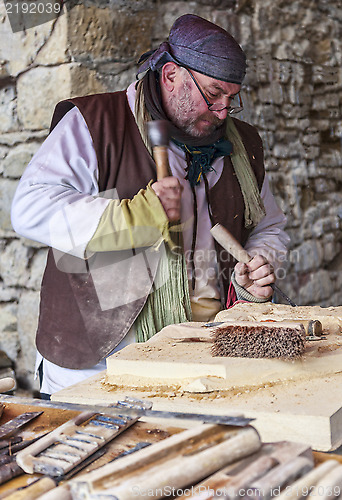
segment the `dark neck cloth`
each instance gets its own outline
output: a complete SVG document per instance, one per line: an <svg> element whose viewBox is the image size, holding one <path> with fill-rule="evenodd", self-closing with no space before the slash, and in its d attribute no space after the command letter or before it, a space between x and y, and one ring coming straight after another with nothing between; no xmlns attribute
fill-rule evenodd
<svg viewBox="0 0 342 500"><path fill-rule="evenodd" d="M192 188L198 185L203 177L203 175L213 170L212 164L216 158L230 155L233 149L230 141L229 141L222 138L211 145L194 147L180 142L174 139L172 140L178 147L184 151L189 159L187 169L186 167L187 174L185 178L189 181Z"/></svg>

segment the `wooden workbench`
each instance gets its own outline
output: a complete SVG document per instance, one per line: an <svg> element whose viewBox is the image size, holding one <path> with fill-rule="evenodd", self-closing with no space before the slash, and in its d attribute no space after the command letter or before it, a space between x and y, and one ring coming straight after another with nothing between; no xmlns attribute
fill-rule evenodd
<svg viewBox="0 0 342 500"><path fill-rule="evenodd" d="M106 445L106 453L77 474L75 476L89 472L107 463L122 453L134 447L137 443L142 442L154 443L183 430L180 426L176 427L165 421L162 426L150 423L139 421L110 443ZM25 426L15 434L21 436L25 440L41 436L51 431L61 425L68 420L76 416L78 412L60 409L55 409L48 406L48 401L46 406L35 406L34 401L32 405L20 404L20 398L13 398L13 402L4 402L5 406L0 421L0 426L17 416L26 412L30 412L43 411L43 413ZM0 486L0 499L11 492L28 485L34 481L42 477L40 474L23 474ZM2 399L0 394L0 404Z"/></svg>

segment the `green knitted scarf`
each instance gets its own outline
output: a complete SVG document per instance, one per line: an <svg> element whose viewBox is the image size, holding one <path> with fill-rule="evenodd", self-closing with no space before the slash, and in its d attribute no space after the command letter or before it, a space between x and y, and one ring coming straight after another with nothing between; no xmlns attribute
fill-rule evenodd
<svg viewBox="0 0 342 500"><path fill-rule="evenodd" d="M231 159L243 196L245 207L245 227L250 228L254 227L263 219L266 214L265 208L262 199L261 200L259 189L255 175L250 164L247 152L232 118L228 115L227 120L226 135L232 144L233 148Z"/></svg>

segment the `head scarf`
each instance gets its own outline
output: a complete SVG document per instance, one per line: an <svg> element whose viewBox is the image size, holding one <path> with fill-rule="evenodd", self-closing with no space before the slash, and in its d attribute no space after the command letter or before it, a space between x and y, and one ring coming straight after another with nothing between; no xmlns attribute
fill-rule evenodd
<svg viewBox="0 0 342 500"><path fill-rule="evenodd" d="M242 84L246 71L246 55L234 38L224 29L196 15L186 14L177 19L171 28L168 42L163 42L156 51L151 51L143 55L139 60L143 63L139 69L137 77L142 78L148 70L157 71L166 63L171 61L189 68L216 79L231 83Z"/></svg>

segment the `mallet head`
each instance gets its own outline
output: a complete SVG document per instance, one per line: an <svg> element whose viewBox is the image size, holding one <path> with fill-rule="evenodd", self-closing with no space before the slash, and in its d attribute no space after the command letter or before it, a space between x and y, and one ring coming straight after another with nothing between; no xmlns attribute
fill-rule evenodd
<svg viewBox="0 0 342 500"><path fill-rule="evenodd" d="M150 141L152 148L159 146L168 146L169 142L169 128L167 120L153 120L146 123L147 127L148 137Z"/></svg>

